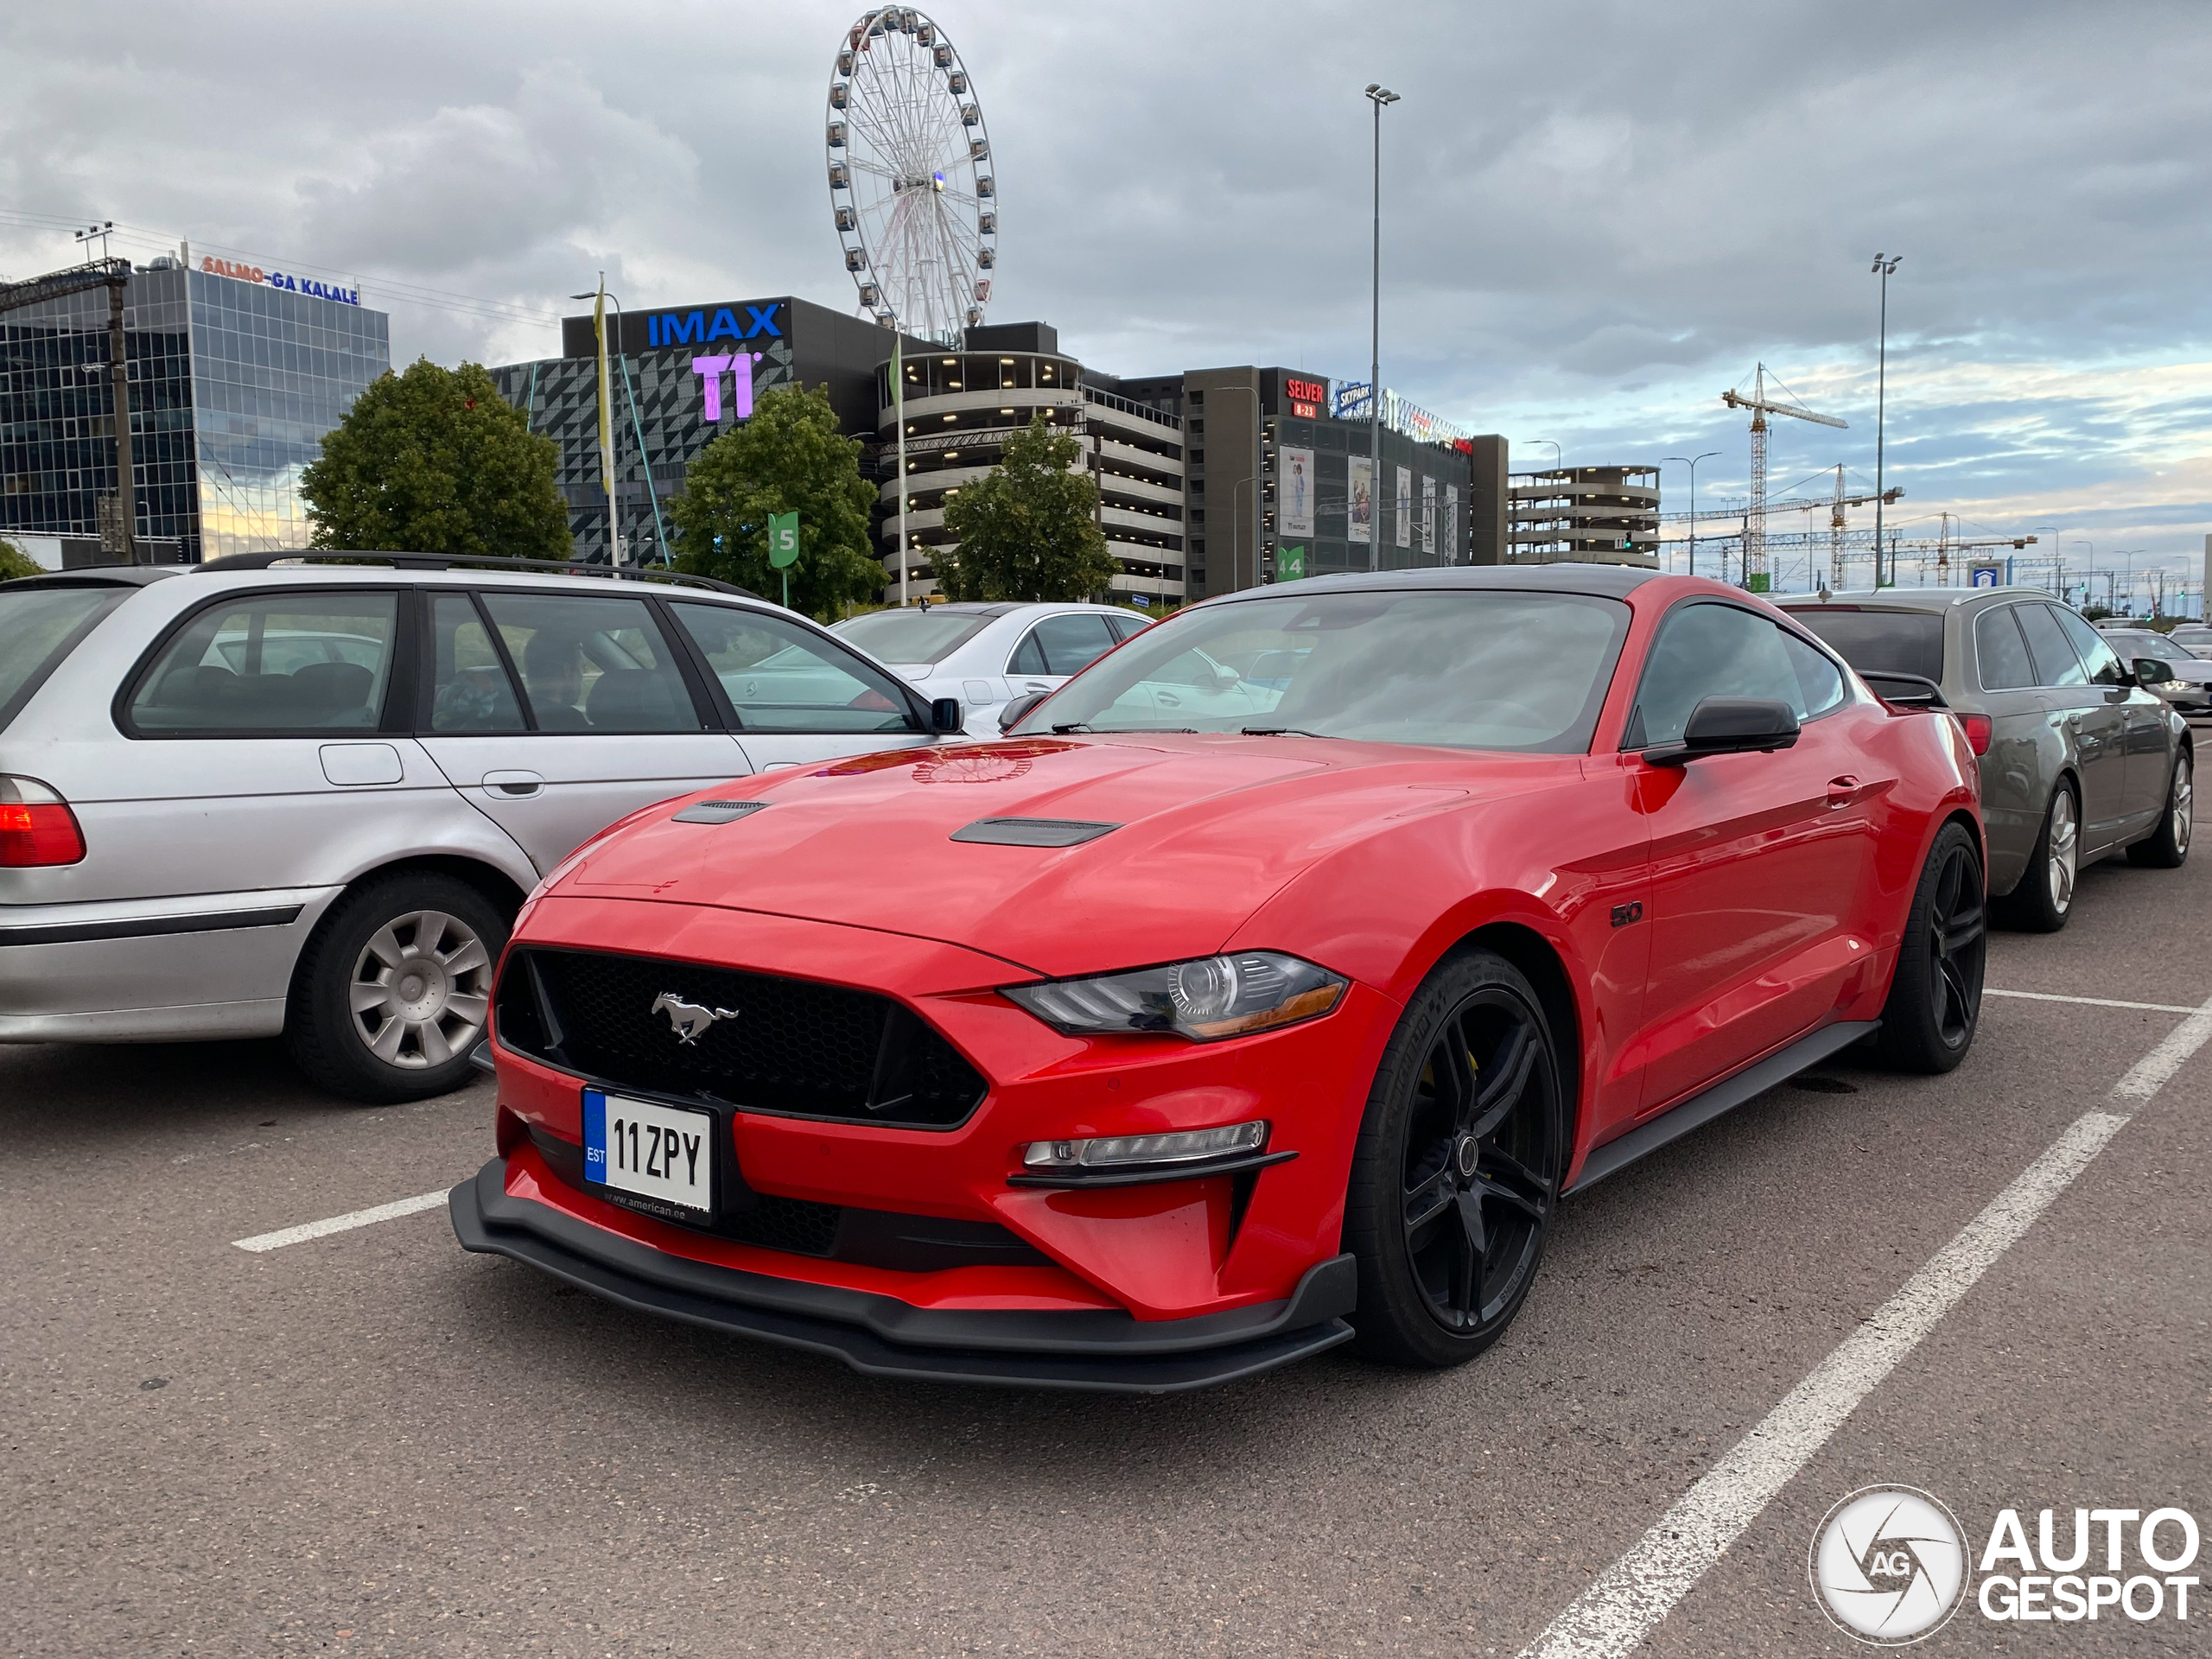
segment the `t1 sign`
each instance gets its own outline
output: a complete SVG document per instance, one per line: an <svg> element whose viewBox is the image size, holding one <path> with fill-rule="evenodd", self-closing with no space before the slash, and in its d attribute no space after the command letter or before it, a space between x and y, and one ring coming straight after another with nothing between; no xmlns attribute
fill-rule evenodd
<svg viewBox="0 0 2212 1659"><path fill-rule="evenodd" d="M691 359L691 371L702 380L703 419L710 424L718 424L723 417L721 377L727 372L734 375L731 411L735 419L749 419L753 411L753 365L763 354L741 353L732 355L696 356Z"/></svg>

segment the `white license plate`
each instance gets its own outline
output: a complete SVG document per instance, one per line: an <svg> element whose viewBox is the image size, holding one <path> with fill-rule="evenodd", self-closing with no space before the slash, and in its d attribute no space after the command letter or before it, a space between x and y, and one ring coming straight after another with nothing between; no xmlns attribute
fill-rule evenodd
<svg viewBox="0 0 2212 1659"><path fill-rule="evenodd" d="M682 1109L586 1089L583 1092L585 1180L705 1215L713 1210L715 1117L709 1113Z"/></svg>

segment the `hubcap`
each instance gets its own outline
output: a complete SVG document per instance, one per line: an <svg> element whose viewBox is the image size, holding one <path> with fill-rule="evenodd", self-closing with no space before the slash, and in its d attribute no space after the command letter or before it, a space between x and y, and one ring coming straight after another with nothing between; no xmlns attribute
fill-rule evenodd
<svg viewBox="0 0 2212 1659"><path fill-rule="evenodd" d="M1448 1329L1471 1332L1510 1307L1533 1271L1555 1193L1560 1155L1557 1084L1535 1014L1513 993L1495 986L1473 994L1441 1025L1419 1080L1404 1143L1402 1230L1409 1264L1433 1316Z"/></svg>
<svg viewBox="0 0 2212 1659"><path fill-rule="evenodd" d="M2075 883L2078 853L2078 825L2071 792L2063 788L2055 795L2050 810L2047 873L2052 906L2062 916L2069 910Z"/></svg>
<svg viewBox="0 0 2212 1659"><path fill-rule="evenodd" d="M348 991L353 1029L369 1051L385 1062L408 1070L439 1066L471 1047L484 1032L493 965L484 944L471 927L447 913L425 910L397 916L373 934L358 957Z"/></svg>
<svg viewBox="0 0 2212 1659"><path fill-rule="evenodd" d="M1953 846L1946 856L1936 884L1929 929L1931 973L1928 976L1930 1007L1939 1035L1948 1048L1958 1049L1972 1038L1982 992L1986 944L1983 894L1980 869L1972 854L1965 847Z"/></svg>
<svg viewBox="0 0 2212 1659"><path fill-rule="evenodd" d="M2193 797L2192 768L2189 760L2184 756L2177 764L2171 809L2172 816L2172 839L2177 850L2186 853L2193 827Z"/></svg>

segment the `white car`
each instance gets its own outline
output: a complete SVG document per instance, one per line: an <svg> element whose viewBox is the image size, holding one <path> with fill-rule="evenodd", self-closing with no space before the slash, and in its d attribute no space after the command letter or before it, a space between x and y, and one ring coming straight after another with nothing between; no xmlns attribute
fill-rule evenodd
<svg viewBox="0 0 2212 1659"><path fill-rule="evenodd" d="M926 699L957 698L966 709L969 735L995 738L1000 730L999 709L1014 699L1053 690L1147 624L1147 619L1128 610L1092 603L953 602L874 612L836 624L831 631L895 671Z"/></svg>
<svg viewBox="0 0 2212 1659"><path fill-rule="evenodd" d="M764 769L933 743L962 728L957 704L931 705L881 664L792 612L704 579L612 580L506 560L272 564L258 554L190 568L97 567L0 584L0 1042L166 1040L285 1035L303 1070L332 1092L377 1102L416 1097L455 1087L483 1035L493 972L523 896L583 842L635 809Z"/></svg>

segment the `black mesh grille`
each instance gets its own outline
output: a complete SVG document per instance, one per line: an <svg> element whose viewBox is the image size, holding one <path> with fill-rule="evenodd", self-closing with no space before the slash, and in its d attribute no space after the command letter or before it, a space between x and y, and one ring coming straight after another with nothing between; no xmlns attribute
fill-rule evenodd
<svg viewBox="0 0 2212 1659"><path fill-rule="evenodd" d="M511 954L497 992L499 1029L506 1044L611 1086L728 1102L747 1109L918 1127L948 1128L963 1121L984 1096L985 1081L936 1031L893 1000L871 993L779 976L652 958L533 948ZM679 1022L688 1022L694 1040L682 1041Z"/></svg>

